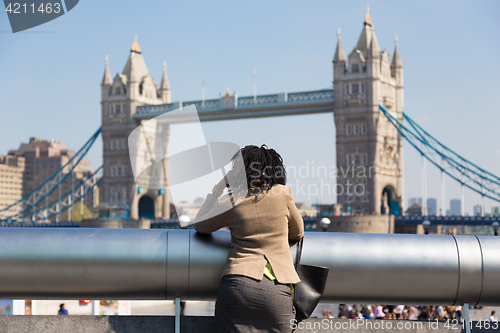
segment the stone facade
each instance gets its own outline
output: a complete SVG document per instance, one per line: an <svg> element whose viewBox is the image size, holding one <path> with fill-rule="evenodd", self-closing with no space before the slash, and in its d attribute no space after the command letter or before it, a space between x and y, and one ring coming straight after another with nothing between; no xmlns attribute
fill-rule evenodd
<svg viewBox="0 0 500 333"><path fill-rule="evenodd" d="M136 111L137 106L145 104L157 105L171 103L169 80L166 73L166 63L164 67L162 81L160 86L156 85L148 70L136 37L136 41L132 45L130 55L121 74L117 74L113 80L110 73L107 60L103 79L101 85L103 158L104 177L100 185L101 202L110 205L122 206L126 204L131 205L130 218L139 219L139 204L141 200L147 201L150 208L153 203L154 219L170 215L168 201L168 189L161 195L159 191L141 187L140 192L135 182L130 162L128 147L128 136L140 123L133 118Z"/></svg>
<svg viewBox="0 0 500 333"><path fill-rule="evenodd" d="M338 173L337 184L337 202L343 205L343 211L383 214L391 213L400 214L403 210L403 153L402 138L395 128L379 110L379 102L396 117L401 120L404 103L403 68L396 41L396 46L391 62L388 52L380 49L370 17L367 12L363 29L356 46L346 59L340 40L340 29L338 43L333 62L334 76L334 117L336 129L336 156Z"/></svg>
<svg viewBox="0 0 500 333"><path fill-rule="evenodd" d="M23 188L25 176L25 158L20 156L0 156L0 209L4 209L22 199L23 195ZM20 206L15 206L6 211L11 215L18 213L20 209Z"/></svg>

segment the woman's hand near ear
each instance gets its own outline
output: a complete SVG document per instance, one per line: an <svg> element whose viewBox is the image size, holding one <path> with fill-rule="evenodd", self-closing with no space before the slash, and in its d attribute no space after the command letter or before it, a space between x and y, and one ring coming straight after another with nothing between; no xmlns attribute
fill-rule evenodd
<svg viewBox="0 0 500 333"><path fill-rule="evenodd" d="M226 187L229 187L230 182L228 181L233 177L233 173L231 169L214 187L212 190L212 194L219 196L220 196Z"/></svg>

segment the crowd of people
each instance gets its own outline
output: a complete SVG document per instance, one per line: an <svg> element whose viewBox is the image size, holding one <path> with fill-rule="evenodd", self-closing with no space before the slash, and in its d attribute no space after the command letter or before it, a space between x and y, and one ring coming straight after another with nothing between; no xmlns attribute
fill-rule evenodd
<svg viewBox="0 0 500 333"><path fill-rule="evenodd" d="M373 305L361 304L360 305L356 304L352 305L340 304L338 310L338 318L371 319L390 319L413 320L436 320L440 321L453 320L455 319L459 321L462 320L462 306L424 306L402 305L383 305L377 304ZM324 318L334 318L332 311L325 309L322 314Z"/></svg>

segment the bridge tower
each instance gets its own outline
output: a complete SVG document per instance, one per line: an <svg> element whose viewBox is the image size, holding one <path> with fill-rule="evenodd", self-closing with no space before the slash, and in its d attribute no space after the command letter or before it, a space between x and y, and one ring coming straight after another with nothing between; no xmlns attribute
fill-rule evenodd
<svg viewBox="0 0 500 333"><path fill-rule="evenodd" d="M386 50L381 51L376 37L368 7L363 29L356 45L347 58L342 47L339 28L338 42L333 61L334 79L334 117L336 129L336 156L338 172L337 185L337 202L342 204L343 211L383 214L402 214L403 206L403 154L402 137L379 110L379 102L401 121L404 102L403 67L397 44L397 36L392 62Z"/></svg>
<svg viewBox="0 0 500 333"><path fill-rule="evenodd" d="M113 206L121 206L128 204L131 210L129 218L136 219L141 217L156 218L163 216L169 217L169 206L168 189L161 195L158 190L143 188L139 189L134 180L128 152L128 136L140 123L133 118L137 107L144 104L152 104L156 105L171 103L171 92L165 63L161 85L158 87L151 76L145 62L136 36L127 61L121 74L117 74L113 80L110 74L107 57L101 88L103 156L104 177L100 185L101 202Z"/></svg>

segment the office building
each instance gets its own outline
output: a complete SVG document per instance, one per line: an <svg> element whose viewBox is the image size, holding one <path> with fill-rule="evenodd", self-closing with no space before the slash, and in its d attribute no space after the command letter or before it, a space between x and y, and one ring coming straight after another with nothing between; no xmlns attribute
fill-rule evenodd
<svg viewBox="0 0 500 333"><path fill-rule="evenodd" d="M461 200L459 199L454 199L450 200L450 213L449 215L457 216L461 216Z"/></svg>
<svg viewBox="0 0 500 333"><path fill-rule="evenodd" d="M64 144L56 140L41 140L35 137L31 137L28 143L21 143L18 149L9 150L6 160L11 161L17 160L20 165L24 165L22 187L22 196L26 196L42 184L61 168L66 165L75 154L74 150L69 150ZM82 160L74 169L70 175L71 165L67 165L62 172L68 175L60 187L55 190L49 195L48 200L44 200L35 208L39 209L45 207L46 204L58 200L60 195L63 196L71 191L73 187L79 184L92 174L89 161ZM85 198L85 205L92 208L95 203L92 190ZM74 220L69 215L69 210L61 214L61 220ZM57 219L54 217L49 220Z"/></svg>
<svg viewBox="0 0 500 333"><path fill-rule="evenodd" d="M427 215L438 215L437 208L437 202L436 198L428 198L427 201Z"/></svg>
<svg viewBox="0 0 500 333"><path fill-rule="evenodd" d="M0 156L0 211L5 209L22 198L23 194L23 183L25 171L25 161L24 157L6 156ZM20 206L15 206L0 214L0 218L14 214L20 211Z"/></svg>
<svg viewBox="0 0 500 333"><path fill-rule="evenodd" d="M416 203L420 203L418 204L422 205L422 198L418 197L419 198L415 197L414 198L410 198L408 201L408 207L410 207L414 205Z"/></svg>
<svg viewBox="0 0 500 333"><path fill-rule="evenodd" d="M483 216L484 214L484 207L481 205L477 205L473 206L473 215L476 216Z"/></svg>

